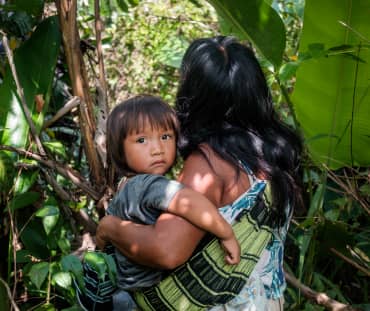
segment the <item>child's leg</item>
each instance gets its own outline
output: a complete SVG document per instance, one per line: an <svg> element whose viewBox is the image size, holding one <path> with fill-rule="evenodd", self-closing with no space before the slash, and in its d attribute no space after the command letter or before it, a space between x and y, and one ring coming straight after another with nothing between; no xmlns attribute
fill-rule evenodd
<svg viewBox="0 0 370 311"><path fill-rule="evenodd" d="M121 310L130 311L134 311L137 307L136 303L135 302L129 292L122 290L117 290L113 295L113 311L123 311Z"/></svg>

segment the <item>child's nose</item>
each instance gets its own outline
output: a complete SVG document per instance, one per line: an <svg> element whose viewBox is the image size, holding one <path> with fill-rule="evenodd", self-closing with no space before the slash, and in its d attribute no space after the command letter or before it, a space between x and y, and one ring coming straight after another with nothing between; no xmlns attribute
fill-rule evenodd
<svg viewBox="0 0 370 311"><path fill-rule="evenodd" d="M152 149L151 151L151 155L159 155L163 153L163 147L161 143L159 142L155 142L157 143L153 143Z"/></svg>

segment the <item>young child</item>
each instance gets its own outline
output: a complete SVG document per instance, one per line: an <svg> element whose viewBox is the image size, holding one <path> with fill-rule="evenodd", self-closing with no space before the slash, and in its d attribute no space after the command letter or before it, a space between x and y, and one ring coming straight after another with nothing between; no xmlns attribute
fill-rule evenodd
<svg viewBox="0 0 370 311"><path fill-rule="evenodd" d="M182 217L202 229L209 232L218 237L226 254L225 259L228 264L237 264L240 259L240 247L234 235L232 228L219 213L217 208L206 197L176 181L167 179L164 175L169 171L175 162L177 153L176 146L179 130L177 117L173 109L157 97L146 95L131 98L117 105L111 112L107 121L107 153L114 165L124 177L118 187L118 192L109 204L107 214L120 217L122 219L144 224L155 224L156 220L162 212L169 212ZM163 277L165 272L133 263L116 249L115 251L118 277L117 281L119 289L124 291L113 297L114 308L123 307L128 310L130 302L125 300L124 296L130 298L125 291L148 287L159 282Z"/></svg>

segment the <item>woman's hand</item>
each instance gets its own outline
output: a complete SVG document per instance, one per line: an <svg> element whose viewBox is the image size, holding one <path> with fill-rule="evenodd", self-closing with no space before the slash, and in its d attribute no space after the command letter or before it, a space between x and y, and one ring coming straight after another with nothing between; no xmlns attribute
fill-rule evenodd
<svg viewBox="0 0 370 311"><path fill-rule="evenodd" d="M241 252L240 245L234 234L233 233L232 237L225 239L221 239L220 241L221 245L225 252L225 261L227 264L234 265L238 264L240 261L240 254Z"/></svg>

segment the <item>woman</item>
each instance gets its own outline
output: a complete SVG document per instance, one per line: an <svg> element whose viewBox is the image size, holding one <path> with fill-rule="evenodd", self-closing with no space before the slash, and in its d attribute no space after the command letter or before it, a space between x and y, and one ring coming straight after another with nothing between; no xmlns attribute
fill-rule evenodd
<svg viewBox="0 0 370 311"><path fill-rule="evenodd" d="M230 205L251 188L254 179L267 181L271 190L271 200L268 212L275 225L274 238L263 251L250 277L238 296L223 306L216 306L213 310L234 310L270 310L282 308L285 283L282 267L284 241L293 209L301 203L299 168L301 145L299 137L279 120L274 110L271 96L264 75L256 58L251 50L231 37L219 37L194 40L186 52L181 67L181 79L176 101L176 108L180 122L182 133L179 149L184 159L184 166L178 180L184 184L203 194L218 207L227 219ZM172 269L187 261L206 232L195 227L184 219L166 213L161 215L154 226L142 226L110 216L103 218L98 228L97 242L100 247L111 241L125 256L138 263L155 268Z"/></svg>

